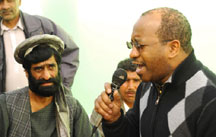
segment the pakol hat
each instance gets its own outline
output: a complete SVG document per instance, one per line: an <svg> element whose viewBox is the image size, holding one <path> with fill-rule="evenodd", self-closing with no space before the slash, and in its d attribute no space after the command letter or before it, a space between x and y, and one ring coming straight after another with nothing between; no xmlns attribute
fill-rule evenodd
<svg viewBox="0 0 216 137"><path fill-rule="evenodd" d="M58 37L54 35L47 34L43 34L41 35L36 35L29 38L24 41L17 46L15 50L14 55L15 59L18 63L23 64L23 61L26 56L36 47L42 44L42 45L47 46L47 45L54 49L61 55L63 53L64 49L64 42Z"/></svg>

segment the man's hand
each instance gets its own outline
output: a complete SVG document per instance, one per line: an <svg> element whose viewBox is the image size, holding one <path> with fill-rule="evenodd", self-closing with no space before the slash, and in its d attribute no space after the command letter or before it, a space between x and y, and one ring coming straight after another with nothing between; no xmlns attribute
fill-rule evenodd
<svg viewBox="0 0 216 137"><path fill-rule="evenodd" d="M109 83L105 83L105 91L100 94L102 95L98 96L98 97L95 101L95 111L102 115L102 117L106 120L108 121L106 122L112 123L116 121L121 115L120 109L121 107L121 98L117 90L114 91L114 99L115 100L111 101L108 95L111 94L112 90L111 92L111 84Z"/></svg>

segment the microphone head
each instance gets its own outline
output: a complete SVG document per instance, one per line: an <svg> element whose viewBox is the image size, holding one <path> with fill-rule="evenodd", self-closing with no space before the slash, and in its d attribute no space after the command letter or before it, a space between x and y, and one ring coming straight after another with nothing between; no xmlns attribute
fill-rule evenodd
<svg viewBox="0 0 216 137"><path fill-rule="evenodd" d="M124 69L120 68L116 70L113 75L112 80L112 84L114 84L118 90L122 84L127 80L127 73Z"/></svg>

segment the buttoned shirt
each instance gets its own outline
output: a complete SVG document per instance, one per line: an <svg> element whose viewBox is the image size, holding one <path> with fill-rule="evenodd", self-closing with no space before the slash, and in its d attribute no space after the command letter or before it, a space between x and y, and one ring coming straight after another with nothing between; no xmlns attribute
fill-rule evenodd
<svg viewBox="0 0 216 137"><path fill-rule="evenodd" d="M28 81L25 75L24 69L23 69L22 65L17 63L14 58L14 52L16 48L21 42L25 40L24 28L22 24L20 18L17 24L16 24L14 28L11 29L4 25L2 21L1 22L1 35L3 35L5 48L6 66L6 92L21 88L28 85Z"/></svg>

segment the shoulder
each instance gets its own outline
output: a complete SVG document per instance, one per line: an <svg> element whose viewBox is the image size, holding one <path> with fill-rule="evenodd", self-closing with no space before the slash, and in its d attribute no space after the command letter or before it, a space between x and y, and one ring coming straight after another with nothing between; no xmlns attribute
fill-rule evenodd
<svg viewBox="0 0 216 137"><path fill-rule="evenodd" d="M52 22L50 19L39 15L31 15L27 13L23 12L21 13L23 18L29 20L27 19L40 20Z"/></svg>
<svg viewBox="0 0 216 137"><path fill-rule="evenodd" d="M2 94L0 94L0 99L1 101L5 99L6 98L14 97L17 96L24 95L28 93L28 87L23 87L25 88L15 90L13 91L6 92Z"/></svg>
<svg viewBox="0 0 216 137"><path fill-rule="evenodd" d="M141 82L137 89L137 96L141 97L151 88L152 84L151 82L146 82L148 83L144 82Z"/></svg>
<svg viewBox="0 0 216 137"><path fill-rule="evenodd" d="M203 72L208 79L209 82L211 82L211 84L215 86L216 84L216 77L215 73L211 71L208 67L204 66L203 65L202 70Z"/></svg>
<svg viewBox="0 0 216 137"><path fill-rule="evenodd" d="M69 103L67 104L73 107L76 107L78 104L78 100L71 95L65 95L67 103Z"/></svg>
<svg viewBox="0 0 216 137"><path fill-rule="evenodd" d="M14 102L15 100L19 101L20 99L21 101L23 97L24 99L27 95L28 97L28 89L30 88L26 87L23 87L25 88L15 90L10 92L6 92L5 95L7 103L8 102Z"/></svg>
<svg viewBox="0 0 216 137"><path fill-rule="evenodd" d="M70 111L77 112L79 112L83 110L84 108L83 107L77 99L70 95L66 95L66 101L69 107Z"/></svg>
<svg viewBox="0 0 216 137"><path fill-rule="evenodd" d="M42 27L44 29L53 30L53 29L56 25L53 21L45 17L38 15L31 15L27 13L21 12L21 16L25 25L25 27L26 27L31 30L34 30L40 28L38 27Z"/></svg>
<svg viewBox="0 0 216 137"><path fill-rule="evenodd" d="M8 96L14 96L19 94L23 94L28 92L29 88L26 86L27 87L23 87L23 88L12 91L6 92L5 95Z"/></svg>
<svg viewBox="0 0 216 137"><path fill-rule="evenodd" d="M5 104L5 96L6 98L5 94L0 94L0 106L4 104Z"/></svg>
<svg viewBox="0 0 216 137"><path fill-rule="evenodd" d="M62 85L63 87L63 89L65 96L67 104L71 107L76 107L78 103L78 100L72 96L72 94L70 88L69 88L64 85Z"/></svg>

